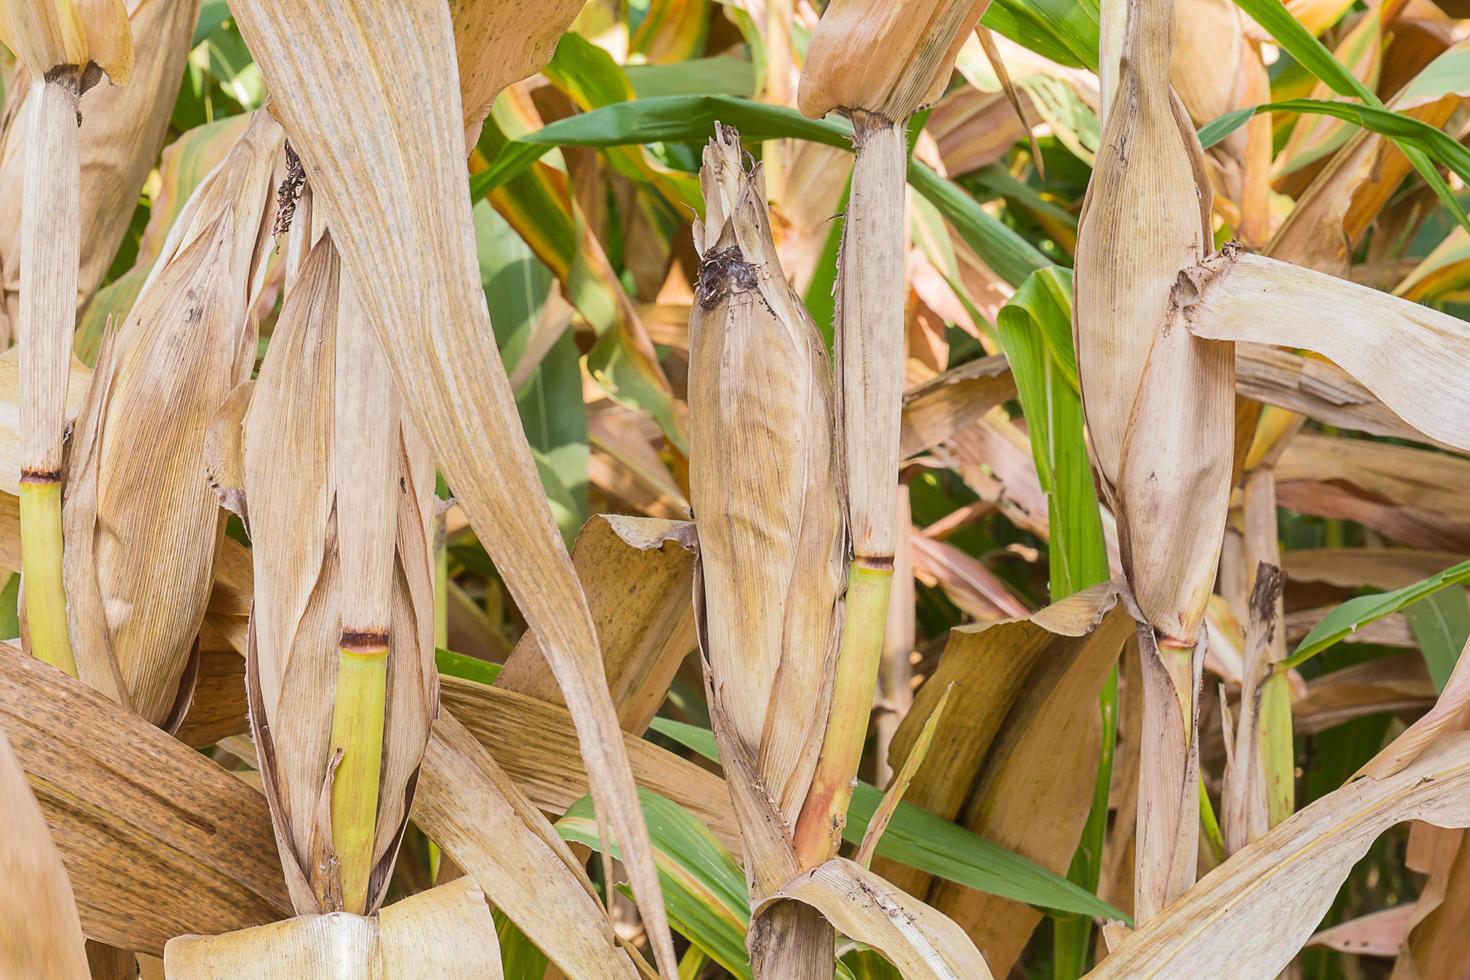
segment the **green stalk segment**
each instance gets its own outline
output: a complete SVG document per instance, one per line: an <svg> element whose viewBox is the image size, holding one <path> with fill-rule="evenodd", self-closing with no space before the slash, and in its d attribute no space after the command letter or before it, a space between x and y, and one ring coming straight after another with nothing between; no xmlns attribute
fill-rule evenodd
<svg viewBox="0 0 1470 980"><path fill-rule="evenodd" d="M803 867L830 857L838 849L866 736L883 644L893 572L891 561L881 565L871 559L855 558L850 562L843 623L834 682L831 710L817 767L795 831L795 850Z"/></svg>
<svg viewBox="0 0 1470 980"><path fill-rule="evenodd" d="M352 634L344 634L339 650L339 665L331 736L333 752L342 752L332 786L332 823L333 845L340 863L343 907L349 913L365 914L368 902L379 795L386 699L388 647L381 634L361 643Z"/></svg>
<svg viewBox="0 0 1470 980"><path fill-rule="evenodd" d="M58 478L23 474L19 494L22 578L27 630L31 652L36 657L76 678L77 668L69 640L62 568L62 537L61 484Z"/></svg>

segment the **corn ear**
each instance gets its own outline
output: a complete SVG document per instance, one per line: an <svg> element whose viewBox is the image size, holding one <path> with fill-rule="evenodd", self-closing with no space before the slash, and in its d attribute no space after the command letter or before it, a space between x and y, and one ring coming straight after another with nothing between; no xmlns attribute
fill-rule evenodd
<svg viewBox="0 0 1470 980"><path fill-rule="evenodd" d="M232 388L248 377L255 358L255 328L249 314L269 248L273 177L281 145L280 128L264 113L259 113L223 162L190 198L127 320L106 341L74 439L65 508L67 589L73 604L71 628L83 678L157 724L177 724L188 695L186 676L214 580L214 559L224 527L217 499L203 480L205 434L211 419Z"/></svg>
<svg viewBox="0 0 1470 980"><path fill-rule="evenodd" d="M782 276L767 217L761 170L745 171L737 132L721 126L705 151L701 176L707 216L694 226L700 273L692 315L689 394L691 427L690 489L700 543L698 599L712 715L724 758L742 760L729 774L736 797L753 900L758 901L801 869L791 843L817 761L830 693L845 541L837 488L831 387L823 342L800 300ZM810 910L785 904L753 922L749 944L758 976L815 976L832 971L831 933Z"/></svg>
<svg viewBox="0 0 1470 980"><path fill-rule="evenodd" d="M675 959L647 833L599 658L597 638L558 529L545 501L491 330L476 267L463 141L464 126L448 7L437 0L364 0L349 7L325 1L246 0L231 7L262 74L279 101L274 104L313 185L313 209L321 209L380 342L409 413L545 651L583 735L582 747L602 819L620 843L661 973L674 975Z"/></svg>
<svg viewBox="0 0 1470 980"><path fill-rule="evenodd" d="M1122 512L1125 564L1142 615L1166 638L1188 645L1198 632L1214 576L1229 484L1233 358L1227 345L1196 344L1169 320L1177 273L1201 259L1208 247L1208 188L1192 126L1169 87L1169 55L1174 7L1157 0L1129 0L1125 55L1079 231L1075 326L1083 402L1093 454L1105 488Z"/></svg>
<svg viewBox="0 0 1470 980"><path fill-rule="evenodd" d="M293 901L302 914L343 909L370 912L382 901L438 697L432 664L433 622L431 540L432 468L416 434L403 422L376 345L350 288L345 287L333 241L325 236L312 248L290 292L242 422L222 415L216 446L230 446L229 426L240 424L243 465L215 464L215 474L241 473L256 568L257 589L251 628L247 684L263 774Z"/></svg>
<svg viewBox="0 0 1470 980"><path fill-rule="evenodd" d="M1210 250L1211 193L1194 127L1168 82L1175 20L1173 0L1112 0L1104 5L1103 91L1107 106L1099 156L1081 215L1077 251L1074 322L1083 403L1094 464L1118 518L1122 560L1138 618L1144 687L1136 852L1135 915L1142 922L1194 882L1198 835L1198 701L1203 659L1202 625L1223 538L1234 453L1234 353L1231 345L1199 343L1182 324L1193 281L1182 275Z"/></svg>

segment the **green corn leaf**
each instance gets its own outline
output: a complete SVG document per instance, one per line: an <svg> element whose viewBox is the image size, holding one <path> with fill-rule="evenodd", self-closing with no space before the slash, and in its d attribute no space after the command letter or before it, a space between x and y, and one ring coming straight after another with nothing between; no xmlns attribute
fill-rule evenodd
<svg viewBox="0 0 1470 980"><path fill-rule="evenodd" d="M1060 912L1071 912L1129 922L1125 914L1072 882L957 825L909 803L900 803L876 849L877 854L978 890ZM859 844L882 798L881 790L861 781L855 787L843 836L848 843ZM709 759L719 761L712 733L705 729L657 717L649 727Z"/></svg>
<svg viewBox="0 0 1470 980"><path fill-rule="evenodd" d="M658 794L640 789L640 799L648 828L671 925L722 967L741 978L752 977L744 942L749 916L745 879L739 867L701 821L679 805ZM599 849L600 839L590 796L575 802L555 825L563 839ZM614 857L622 857L616 844L611 849Z"/></svg>
<svg viewBox="0 0 1470 980"><path fill-rule="evenodd" d="M1446 588L1470 582L1470 560L1455 565L1424 580L1393 591L1356 597L1341 604L1328 613L1300 642L1295 650L1282 664L1283 669L1297 666L1323 650L1332 646L1357 629L1408 607Z"/></svg>
<svg viewBox="0 0 1470 980"><path fill-rule="evenodd" d="M1402 610L1417 643L1437 692L1442 692L1470 636L1470 602L1463 588L1445 588Z"/></svg>
<svg viewBox="0 0 1470 980"><path fill-rule="evenodd" d="M842 121L808 119L792 109L724 96L702 95L698 96L670 96L617 103L556 122L509 143L471 183L472 196L483 195L514 178L552 146L615 147L638 143L698 142L708 138L716 121L737 127L749 143L782 138L796 138L851 150L851 127ZM1012 285L1019 285L1031 272L1049 265L1049 261L1019 234L981 208L964 190L917 160L909 160L908 179L911 186L936 206L967 242L995 272Z"/></svg>

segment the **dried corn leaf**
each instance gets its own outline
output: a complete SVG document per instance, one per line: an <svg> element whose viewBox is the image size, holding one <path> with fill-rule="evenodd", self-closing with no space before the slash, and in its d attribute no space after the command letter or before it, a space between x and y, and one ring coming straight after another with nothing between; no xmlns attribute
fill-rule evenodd
<svg viewBox="0 0 1470 980"><path fill-rule="evenodd" d="M1467 556L1461 552L1414 550L1384 547L1364 547L1360 548L1305 548L1288 550L1282 554L1282 567L1289 580L1300 582L1319 582L1349 590L1369 588L1385 591L1400 589L1438 573L1464 560Z"/></svg>
<svg viewBox="0 0 1470 980"><path fill-rule="evenodd" d="M970 830L1053 871L1066 873L1091 805L1101 741L1098 695L1132 630L1130 616L1118 601L1116 588L1105 583L1048 608L1053 617L1067 603L1093 617L1090 630L1077 637L1053 636L1035 661L988 752L960 821ZM940 880L929 892L930 903L965 929L994 971L1010 971L1043 915L1033 907ZM973 663L970 671L996 669L994 651L985 664Z"/></svg>
<svg viewBox="0 0 1470 980"><path fill-rule="evenodd" d="M878 949L906 978L946 980L989 980L991 973L986 962L960 928L948 918L848 859L836 857L786 883L772 898L799 901L817 908L845 935Z"/></svg>
<svg viewBox="0 0 1470 980"><path fill-rule="evenodd" d="M903 121L925 103L935 102L947 84L958 54L990 0L927 0L902 6L870 0L837 0L827 6L807 49L798 96L799 108L813 119L836 109L872 111L890 121Z"/></svg>
<svg viewBox="0 0 1470 980"><path fill-rule="evenodd" d="M40 77L59 65L84 69L94 62L117 85L126 84L133 70L133 37L124 0L54 0L47 2L32 0L6 0L0 7L0 43L11 49L35 77Z"/></svg>
<svg viewBox="0 0 1470 980"><path fill-rule="evenodd" d="M464 725L542 811L559 814L590 791L588 777L576 751L577 736L567 709L521 694L445 675L441 677L441 705ZM740 854L740 840L725 781L698 765L631 734L622 737L637 784L675 801L703 821L729 851ZM520 736L524 731L535 731L535 740Z"/></svg>
<svg viewBox="0 0 1470 980"><path fill-rule="evenodd" d="M1470 463L1462 458L1411 447L1303 433L1292 440L1276 468L1280 504L1302 513L1332 518L1354 520L1404 543L1427 549L1470 548L1470 512L1466 495L1470 490Z"/></svg>
<svg viewBox="0 0 1470 980"><path fill-rule="evenodd" d="M943 442L982 417L994 407L1016 397L1016 389L1004 355L997 355L972 361L905 392L903 399L900 453L903 458L910 458Z"/></svg>
<svg viewBox="0 0 1470 980"><path fill-rule="evenodd" d="M540 484L493 339L474 260L463 138L464 127L448 8L434 0L369 0L347 9L324 0L303 4L269 0L247 0L232 8L264 78L280 100L276 107L313 185L314 201L337 236L348 277L354 282L419 430L543 647L585 737L581 743L602 818L621 844L661 971L672 975L674 958L647 836L610 698L605 689L595 632Z"/></svg>
<svg viewBox="0 0 1470 980"><path fill-rule="evenodd" d="M471 878L462 878L391 904L373 918L342 913L302 916L233 933L213 936L181 936L170 941L164 952L164 967L170 980L210 980L217 977L266 980L284 975L305 980L332 980L345 976L370 977L451 976L468 980L500 980L502 973L494 920L479 888Z"/></svg>
<svg viewBox="0 0 1470 980"><path fill-rule="evenodd" d="M582 867L547 820L453 714L445 710L434 725L415 796L413 820L474 878L504 914L570 978L638 977L633 961L618 945L609 922Z"/></svg>
<svg viewBox="0 0 1470 980"><path fill-rule="evenodd" d="M695 645L692 596L695 539L693 523L599 514L584 525L573 548L572 559L597 628L611 693L624 731L641 734L666 696L675 671ZM498 686L554 704L564 703L532 633L525 634L517 644L496 681Z"/></svg>
<svg viewBox="0 0 1470 980"><path fill-rule="evenodd" d="M1398 773L1411 763L1428 747L1462 720L1463 709L1470 703L1470 656L1465 655L1470 646L1469 642L1462 650L1451 675L1433 708L1360 769L1358 774L1380 779Z"/></svg>
<svg viewBox="0 0 1470 980"><path fill-rule="evenodd" d="M269 829L265 801L260 793L204 757L80 683L0 643L0 717L48 823L70 877L85 934L113 946L158 954L169 939L184 932L217 933L267 923L290 913Z"/></svg>
<svg viewBox="0 0 1470 980"><path fill-rule="evenodd" d="M1416 714L1435 705L1437 694L1420 653L1416 651L1380 657L1324 674L1307 682L1306 693L1293 703L1293 731L1298 734L1309 735L1323 731L1356 717L1387 712Z"/></svg>
<svg viewBox="0 0 1470 980"><path fill-rule="evenodd" d="M1240 976L1274 976L1284 969L1324 915L1351 869L1382 831L1405 819L1423 820L1440 827L1470 826L1470 735L1461 734L1442 740L1392 777L1359 779L1307 806L1208 874L1175 903L1134 932L1090 975L1097 978L1212 975L1225 962Z"/></svg>
<svg viewBox="0 0 1470 980"><path fill-rule="evenodd" d="M1116 587L1104 585L1075 594L1026 618L952 629L939 665L916 695L909 713L895 734L889 763L901 767L917 740L924 722L945 692L953 684L952 704L939 722L928 756L906 793L906 800L950 821L960 818L975 782L980 779L1012 711L1049 670L1065 676L1069 664L1116 657L1123 639L1117 635L1120 627L1126 636L1127 615L1118 604ZM925 893L928 878L922 873L880 858L874 863L879 872L908 892ZM1050 692L1039 688L1029 716L1045 704ZM1016 757L1017 744L1006 748L1005 759Z"/></svg>
<svg viewBox="0 0 1470 980"><path fill-rule="evenodd" d="M72 888L60 855L5 732L0 727L0 799L6 831L0 847L0 875L5 883L0 895L0 972L13 977L86 978L89 974L83 936Z"/></svg>
<svg viewBox="0 0 1470 980"><path fill-rule="evenodd" d="M451 0L450 6L460 78L461 99L464 107L467 147L473 147L479 138L480 128L496 98L505 87L536 72L549 61L556 44L583 6L580 0L553 0L551 4L522 1L508 4L484 0Z"/></svg>
<svg viewBox="0 0 1470 980"><path fill-rule="evenodd" d="M1236 341L1250 341L1302 348L1324 355L1358 379L1408 423L1431 438L1470 451L1470 437L1463 422L1470 412L1470 401L1461 382L1470 366L1470 328L1461 320L1374 289L1269 258L1229 250L1202 263L1194 272L1200 292L1183 317L1194 336Z"/></svg>

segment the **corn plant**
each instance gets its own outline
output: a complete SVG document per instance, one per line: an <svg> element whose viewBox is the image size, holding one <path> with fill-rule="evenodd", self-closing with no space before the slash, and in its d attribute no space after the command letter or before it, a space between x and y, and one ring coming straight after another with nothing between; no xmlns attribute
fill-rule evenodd
<svg viewBox="0 0 1470 980"><path fill-rule="evenodd" d="M494 0L0 0L0 813L0 976L676 978L1290 976L1456 977L1465 971L1470 763L1470 436L1465 12L1451 3L1284 4L1281 0L824 0L498 3Z"/></svg>

